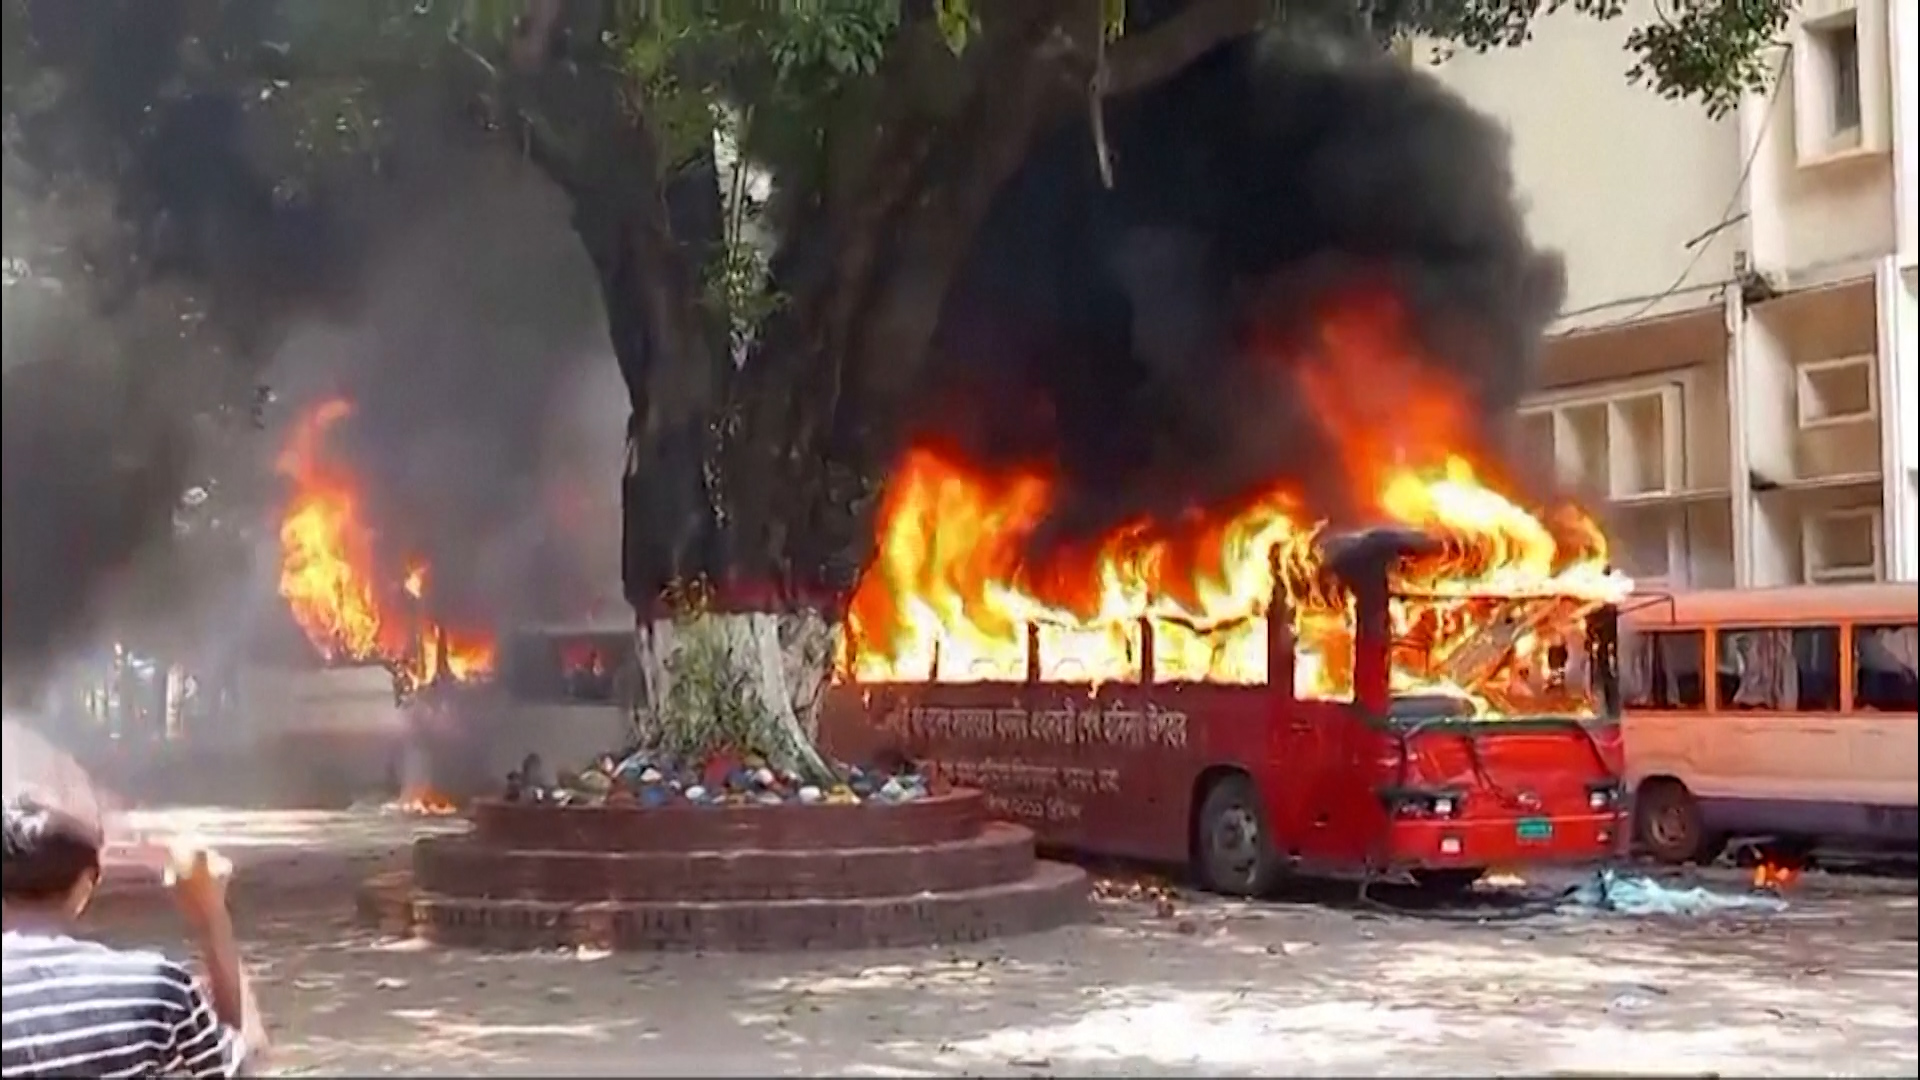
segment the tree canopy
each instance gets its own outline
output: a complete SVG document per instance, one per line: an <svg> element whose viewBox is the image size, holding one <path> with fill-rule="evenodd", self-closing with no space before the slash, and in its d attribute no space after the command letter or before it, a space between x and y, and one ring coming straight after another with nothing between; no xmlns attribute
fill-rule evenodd
<svg viewBox="0 0 1920 1080"><path fill-rule="evenodd" d="M235 358L202 392L246 399L257 392L245 373L291 310L325 300L328 283L311 278L319 216L350 209L356 186L379 183L385 151L422 125L459 121L526 154L573 199L575 227L599 274L611 341L633 400L630 430L628 588L639 603L684 578L740 575L827 594L847 587L864 559L877 483L900 446L890 414L913 382L958 269L996 194L1041 138L1071 122L1088 124L1100 148L1104 101L1155 86L1219 45L1276 25L1385 45L1420 37L1479 51L1522 44L1543 16L1562 8L1602 21L1630 14L1622 0L390 0L4 0L9 289L52 266L113 281L86 295L111 307L159 280L195 312L190 350ZM1790 15L1790 0L1667 0L1629 34L1622 77L1722 115L1767 79L1767 52ZM19 231L43 249L16 251L16 202L80 190L110 193L111 210L82 243Z"/></svg>

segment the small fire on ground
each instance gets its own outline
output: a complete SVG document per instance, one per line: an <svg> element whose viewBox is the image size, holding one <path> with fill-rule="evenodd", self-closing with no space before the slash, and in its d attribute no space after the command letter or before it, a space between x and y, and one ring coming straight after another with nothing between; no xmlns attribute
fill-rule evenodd
<svg viewBox="0 0 1920 1080"><path fill-rule="evenodd" d="M1751 879L1753 888L1760 891L1781 892L1796 884L1802 875L1802 869L1798 866L1772 856L1763 855L1753 866Z"/></svg>
<svg viewBox="0 0 1920 1080"><path fill-rule="evenodd" d="M417 816L442 817L460 813L460 807L452 798L430 787L409 788L398 798L386 804L383 809L389 812Z"/></svg>
<svg viewBox="0 0 1920 1080"><path fill-rule="evenodd" d="M431 615L430 566L424 558L410 558L398 567L384 566L376 544L376 528L364 517L365 493L351 470L326 452L328 432L352 414L352 403L333 398L302 415L276 465L293 490L279 528L280 568L279 591L308 640L329 664L384 664L411 689L443 680L469 681L490 675L495 659L490 635L446 626Z"/></svg>

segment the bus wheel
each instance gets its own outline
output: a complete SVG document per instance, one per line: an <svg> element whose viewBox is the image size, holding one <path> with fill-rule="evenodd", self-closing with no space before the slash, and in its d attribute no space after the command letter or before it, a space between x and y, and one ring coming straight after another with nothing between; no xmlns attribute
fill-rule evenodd
<svg viewBox="0 0 1920 1080"><path fill-rule="evenodd" d="M1414 870L1411 875L1415 887L1434 896L1455 896L1467 892L1484 876L1486 871L1484 867L1448 867Z"/></svg>
<svg viewBox="0 0 1920 1080"><path fill-rule="evenodd" d="M1195 860L1200 883L1209 891L1230 896L1259 897L1272 891L1283 870L1270 842L1255 785L1248 776L1237 774L1222 778L1211 785L1202 804L1197 824Z"/></svg>
<svg viewBox="0 0 1920 1080"><path fill-rule="evenodd" d="M1697 801L1682 783L1668 779L1657 779L1644 784L1635 799L1634 810L1635 835L1638 842L1657 861L1672 865L1711 859L1716 853L1705 832L1704 822Z"/></svg>

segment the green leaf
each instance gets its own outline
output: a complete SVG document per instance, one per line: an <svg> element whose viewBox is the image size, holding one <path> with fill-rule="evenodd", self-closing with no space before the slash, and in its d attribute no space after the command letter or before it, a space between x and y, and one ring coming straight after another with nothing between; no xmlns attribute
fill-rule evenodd
<svg viewBox="0 0 1920 1080"><path fill-rule="evenodd" d="M963 52L979 27L969 0L936 0L936 15L938 27L948 47L957 55Z"/></svg>
<svg viewBox="0 0 1920 1080"><path fill-rule="evenodd" d="M1715 118L1734 111L1746 94L1764 90L1775 76L1772 48L1786 28L1791 14L1790 0L1681 0L1668 6L1665 18L1635 29L1628 35L1627 46L1637 59L1628 76L1671 99L1697 99Z"/></svg>
<svg viewBox="0 0 1920 1080"><path fill-rule="evenodd" d="M1693 100L1717 117L1736 108L1744 95L1764 88L1773 78L1772 54L1794 10L1796 0L1662 0L1652 11L1648 21L1629 32L1626 44L1633 61L1626 77L1669 98ZM1522 45L1531 39L1540 19L1564 9L1601 22L1620 18L1628 11L1624 0L1369 0L1367 10L1374 32L1383 41L1410 34L1476 52ZM1345 6L1351 0L1327 0Z"/></svg>

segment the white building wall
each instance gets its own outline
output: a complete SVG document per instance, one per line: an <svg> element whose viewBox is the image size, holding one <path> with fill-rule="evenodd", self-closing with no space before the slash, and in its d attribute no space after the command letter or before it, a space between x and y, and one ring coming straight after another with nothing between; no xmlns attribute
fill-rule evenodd
<svg viewBox="0 0 1920 1080"><path fill-rule="evenodd" d="M1513 134L1513 167L1531 227L1540 242L1570 253L1566 327L1570 329L1694 308L1711 302L1711 291L1730 274L1740 232L1716 227L1738 211L1738 121L1712 119L1696 106L1669 101L1628 83L1626 37L1633 24L1654 16L1652 0L1630 0L1624 18L1604 23L1576 16L1544 19L1533 41L1519 49L1481 54L1461 53L1441 59L1437 50L1424 50L1437 76L1479 108L1505 123Z"/></svg>
<svg viewBox="0 0 1920 1080"><path fill-rule="evenodd" d="M1920 350L1914 281L1916 79L1920 77L1914 0L1805 0L1776 58L1780 78L1722 122L1626 83L1625 34L1652 9L1636 2L1619 22L1596 23L1569 12L1547 18L1534 42L1514 51L1441 59L1437 76L1512 129L1516 174L1537 236L1569 257L1571 297L1516 436L1604 513L1626 568L1651 583L1674 586L1763 585L1920 576L1920 497L1914 490Z"/></svg>
<svg viewBox="0 0 1920 1080"><path fill-rule="evenodd" d="M1916 239L1917 222L1920 218L1920 60L1920 5L1911 0L1893 0L1890 16L1890 72L1893 83L1893 132L1896 188L1897 252L1902 268L1914 268L1920 243Z"/></svg>
<svg viewBox="0 0 1920 1080"><path fill-rule="evenodd" d="M1750 96L1741 109L1743 141L1754 153L1745 200L1753 268L1792 282L1859 273L1876 257L1891 250L1894 238L1893 174L1889 167L1892 125L1889 24L1892 6L1913 0L1805 0L1787 37L1788 47L1775 57L1781 76L1767 92ZM1840 90L1849 78L1857 84L1852 93Z"/></svg>
<svg viewBox="0 0 1920 1080"><path fill-rule="evenodd" d="M1910 261L1903 267L1897 257L1882 261L1876 280L1878 300L1885 315L1881 318L1882 396L1886 403L1886 434L1883 466L1887 479L1883 492L1885 518L1890 523L1887 533L1889 578L1906 581L1920 580L1920 467L1920 299L1917 295L1916 272Z"/></svg>

